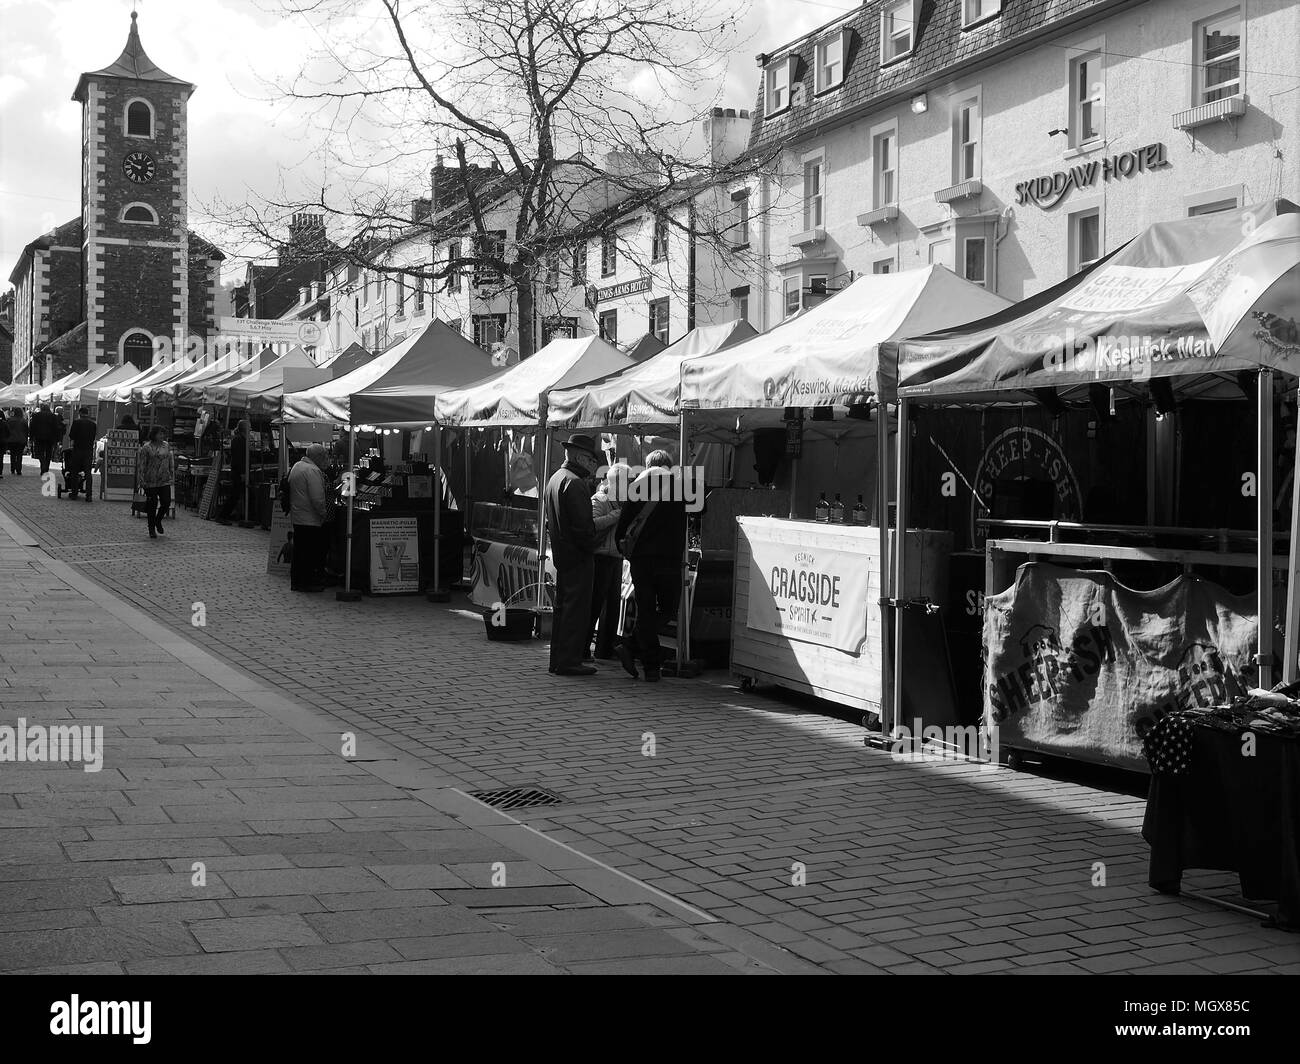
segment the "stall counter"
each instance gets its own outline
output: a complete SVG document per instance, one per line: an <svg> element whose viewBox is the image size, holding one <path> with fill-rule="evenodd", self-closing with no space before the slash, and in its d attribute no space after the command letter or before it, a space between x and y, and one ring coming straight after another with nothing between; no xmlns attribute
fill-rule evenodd
<svg viewBox="0 0 1300 1064"><path fill-rule="evenodd" d="M731 644L731 672L742 679L778 685L860 709L880 710L883 658L887 644L881 626L880 533L878 527L741 516L737 520ZM927 530L908 530L908 566L900 597L940 600L947 591L949 557L953 544L952 533Z"/></svg>

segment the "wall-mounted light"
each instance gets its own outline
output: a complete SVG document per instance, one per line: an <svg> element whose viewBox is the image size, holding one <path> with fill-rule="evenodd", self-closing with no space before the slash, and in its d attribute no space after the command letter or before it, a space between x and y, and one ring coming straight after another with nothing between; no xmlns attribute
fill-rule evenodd
<svg viewBox="0 0 1300 1064"><path fill-rule="evenodd" d="M912 97L910 104L912 113L917 114L922 114L927 112L928 108L928 98L927 94L923 92Z"/></svg>
<svg viewBox="0 0 1300 1064"><path fill-rule="evenodd" d="M1058 128L1048 131L1048 136L1053 137L1059 135L1069 135L1069 130L1065 128Z"/></svg>

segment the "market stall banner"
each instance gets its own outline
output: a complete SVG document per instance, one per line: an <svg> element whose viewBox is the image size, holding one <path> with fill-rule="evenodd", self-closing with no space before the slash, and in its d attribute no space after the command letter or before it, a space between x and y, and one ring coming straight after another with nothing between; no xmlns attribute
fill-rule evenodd
<svg viewBox="0 0 1300 1064"><path fill-rule="evenodd" d="M751 535L751 571L763 581L751 580L747 627L836 649L857 656L866 640L869 567L857 554L824 547L772 542Z"/></svg>
<svg viewBox="0 0 1300 1064"><path fill-rule="evenodd" d="M1057 751L1082 759L1146 772L1141 737L1158 719L1171 710L1222 705L1251 686L1258 633L1254 596L1235 596L1203 578L1185 575L1156 590L1141 593L1121 585L1108 573L1080 571L1035 562L1020 567L1013 587L986 600L984 709L986 724L999 727L999 740L1005 747Z"/></svg>
<svg viewBox="0 0 1300 1064"><path fill-rule="evenodd" d="M419 590L419 566L418 521L416 517L372 518L369 522L371 565L370 577L372 594L411 593Z"/></svg>
<svg viewBox="0 0 1300 1064"><path fill-rule="evenodd" d="M536 605L537 549L480 539L475 539L472 554L470 600L474 605L492 610L503 603L511 607L525 608ZM548 553L545 574L545 606L553 610L556 572Z"/></svg>
<svg viewBox="0 0 1300 1064"><path fill-rule="evenodd" d="M136 461L140 443L138 430L133 429L115 429L105 433L104 470L102 489L103 497L110 500L129 500L134 497Z"/></svg>

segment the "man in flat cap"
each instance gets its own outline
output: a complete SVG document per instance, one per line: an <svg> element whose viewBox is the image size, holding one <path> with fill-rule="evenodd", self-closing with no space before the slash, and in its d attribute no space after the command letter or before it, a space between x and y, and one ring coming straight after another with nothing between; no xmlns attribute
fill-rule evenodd
<svg viewBox="0 0 1300 1064"><path fill-rule="evenodd" d="M566 460L547 483L545 491L545 512L557 579L550 654L550 673L562 676L586 676L595 674L597 669L582 662L587 653L594 572L594 561L598 540L593 522L588 479L603 463L593 437L576 433L565 444Z"/></svg>

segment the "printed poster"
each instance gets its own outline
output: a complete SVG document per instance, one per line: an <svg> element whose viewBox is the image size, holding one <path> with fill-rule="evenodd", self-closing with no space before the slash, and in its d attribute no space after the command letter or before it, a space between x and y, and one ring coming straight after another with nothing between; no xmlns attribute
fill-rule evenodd
<svg viewBox="0 0 1300 1064"><path fill-rule="evenodd" d="M267 559L267 572L273 574L289 574L293 555L293 537L292 526L289 514L284 513L277 501L273 508Z"/></svg>
<svg viewBox="0 0 1300 1064"><path fill-rule="evenodd" d="M109 500L130 500L134 497L136 462L140 445L138 429L113 429L103 435L105 442L102 487L102 497Z"/></svg>
<svg viewBox="0 0 1300 1064"><path fill-rule="evenodd" d="M369 523L370 555L370 591L374 595L417 592L419 588L419 561L418 520L414 517L395 517L391 518L372 518Z"/></svg>
<svg viewBox="0 0 1300 1064"><path fill-rule="evenodd" d="M483 609L492 609L503 603L512 608L535 607L537 599L537 550L532 548L475 538L471 563L470 601ZM556 573L548 553L545 574L545 607L553 609Z"/></svg>
<svg viewBox="0 0 1300 1064"><path fill-rule="evenodd" d="M867 615L869 567L861 554L815 545L770 542L749 529L746 534L752 551L747 622L749 628L836 649L857 656L861 651L867 636Z"/></svg>

